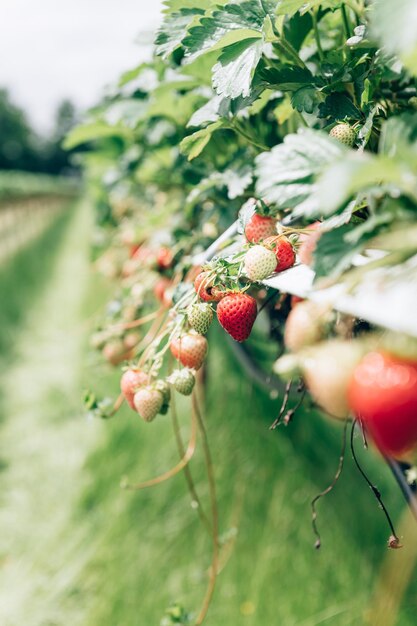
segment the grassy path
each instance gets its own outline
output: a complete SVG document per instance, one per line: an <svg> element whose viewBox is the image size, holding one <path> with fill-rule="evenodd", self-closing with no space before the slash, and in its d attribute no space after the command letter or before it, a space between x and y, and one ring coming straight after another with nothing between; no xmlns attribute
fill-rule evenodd
<svg viewBox="0 0 417 626"><path fill-rule="evenodd" d="M104 393L116 393L118 376L100 362L89 372L90 357L85 346L85 318L100 288L90 280L88 253L89 215L81 205L64 225L54 231L25 259L16 262L8 279L0 273L0 290L9 309L0 310L0 375L0 626L157 626L166 607L173 600L180 600L190 609L197 609L204 594L210 557L210 541L199 524L182 476L151 490L131 494L118 488L124 474L134 481L150 478L175 464L177 457L169 417L147 426L125 408L115 420L90 423L83 419L79 405L82 386L88 383ZM237 525L236 546L221 576L206 626L364 626L367 608L383 587L374 588L385 553L386 528L379 510L349 462L339 487L319 506L323 545L321 552L314 552L309 513L309 499L328 483L337 464L340 430L308 413L298 415L291 428L271 433L268 429L278 405L256 390L225 349L219 332L211 336L206 419L216 467L222 534L233 537ZM386 494L395 515L403 509L402 501L384 467L370 460L371 473ZM415 626L416 586L410 565L411 586L393 624ZM200 450L191 463L202 500L207 504L207 488ZM189 430L189 402L179 402L179 416L185 436ZM401 563L394 552L389 558L393 569ZM40 263L42 250L50 256ZM376 626L385 626L383 614Z"/></svg>
<svg viewBox="0 0 417 626"><path fill-rule="evenodd" d="M13 359L11 367L2 362L2 400L1 455L3 470L0 475L1 502L0 513L0 623L4 626L19 626L25 624L58 624L63 611L74 622L62 603L63 589L66 596L75 583L82 561L72 559L75 550L80 555L79 544L82 540L75 526L69 528L69 522L82 486L82 465L94 439L93 434L80 419L80 382L78 378L81 366L83 337L80 327L81 312L89 275L87 250L89 214L79 208L71 217L55 260L44 272L50 272L40 296L35 295L27 305L26 319L13 345ZM24 291L28 286L19 282L16 274L15 289ZM84 546L83 554L87 559L88 551Z"/></svg>

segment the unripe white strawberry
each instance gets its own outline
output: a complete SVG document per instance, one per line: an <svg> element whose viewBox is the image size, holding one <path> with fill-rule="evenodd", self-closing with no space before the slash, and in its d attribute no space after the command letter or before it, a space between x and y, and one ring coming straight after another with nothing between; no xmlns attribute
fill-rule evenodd
<svg viewBox="0 0 417 626"><path fill-rule="evenodd" d="M245 256L244 262L246 274L251 281L260 281L266 278L272 274L276 268L277 262L275 254L272 250L268 249L261 245L255 245L249 249Z"/></svg>
<svg viewBox="0 0 417 626"><path fill-rule="evenodd" d="M348 387L354 370L366 349L364 344L359 341L345 341L336 339L319 344L304 351L301 356L300 363L304 378L309 391L316 403L332 416L342 419L348 418L350 411L347 396Z"/></svg>
<svg viewBox="0 0 417 626"><path fill-rule="evenodd" d="M188 321L192 329L194 329L198 334L205 335L208 331L213 319L213 311L210 305L204 302L202 303L196 303L191 305L187 310L187 315Z"/></svg>
<svg viewBox="0 0 417 626"><path fill-rule="evenodd" d="M195 383L195 377L193 373L190 369L185 368L181 370L175 370L170 377L170 381L173 385L177 392L183 395L188 396L192 393Z"/></svg>
<svg viewBox="0 0 417 626"><path fill-rule="evenodd" d="M344 123L341 123L332 128L329 135L343 144L351 148L355 144L356 136L355 130L348 124Z"/></svg>
<svg viewBox="0 0 417 626"><path fill-rule="evenodd" d="M137 391L134 397L134 404L137 411L144 421L149 422L153 421L163 406L164 400L162 393L156 389L151 387L146 387Z"/></svg>
<svg viewBox="0 0 417 626"><path fill-rule="evenodd" d="M325 330L330 317L329 307L306 300L297 304L290 312L286 320L284 336L284 341L286 348L290 351L295 352L307 346L318 342L324 338Z"/></svg>

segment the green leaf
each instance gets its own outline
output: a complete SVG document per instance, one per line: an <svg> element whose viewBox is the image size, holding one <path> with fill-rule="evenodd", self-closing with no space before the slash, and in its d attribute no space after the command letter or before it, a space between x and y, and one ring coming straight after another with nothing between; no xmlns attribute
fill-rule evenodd
<svg viewBox="0 0 417 626"><path fill-rule="evenodd" d="M413 200L417 201L417 178L415 164L408 159L402 161L382 155L377 156L366 153L358 154L352 151L347 151L343 159L338 160L324 168L322 174L316 184L309 199L297 208L294 212L295 216L305 216L330 215L336 212L359 194L367 198L379 200L386 195L397 197L402 194L409 197Z"/></svg>
<svg viewBox="0 0 417 626"><path fill-rule="evenodd" d="M292 16L298 12L302 15L319 6L326 8L335 9L340 7L342 3L340 0L279 0L276 12L280 15Z"/></svg>
<svg viewBox="0 0 417 626"><path fill-rule="evenodd" d="M203 105L203 106L196 110L188 122L187 127L198 127L208 123L217 121L219 119L220 115L221 106L224 101L223 97L216 95Z"/></svg>
<svg viewBox="0 0 417 626"><path fill-rule="evenodd" d="M307 13L303 15L297 13L291 17L287 16L284 22L283 29L284 37L293 47L296 51L300 50L302 44L312 28L313 22L311 14Z"/></svg>
<svg viewBox="0 0 417 626"><path fill-rule="evenodd" d="M149 104L148 113L148 117L161 117L172 120L178 126L185 126L193 113L201 104L204 100L200 94L195 92L179 93L172 88L168 91L160 91L156 90Z"/></svg>
<svg viewBox="0 0 417 626"><path fill-rule="evenodd" d="M301 113L304 112L311 114L315 110L316 106L321 102L322 96L316 88L312 86L305 86L292 93L291 99L292 107Z"/></svg>
<svg viewBox="0 0 417 626"><path fill-rule="evenodd" d="M240 96L244 98L249 96L254 72L257 66L262 53L263 42L258 38L252 38L238 42L225 48L219 58L218 62L213 68L213 87L218 95L234 99Z"/></svg>
<svg viewBox="0 0 417 626"><path fill-rule="evenodd" d="M383 124L381 130L381 136L379 146L379 153L392 157L400 156L404 160L416 158L417 154L417 113L408 113L400 116L392 117Z"/></svg>
<svg viewBox="0 0 417 626"><path fill-rule="evenodd" d="M266 201L275 204L279 208L291 208L296 206L311 195L316 179L330 163L343 157L347 149L321 132L306 129L300 131L296 134L287 135L283 144L278 145L269 152L259 155L256 160L257 194Z"/></svg>
<svg viewBox="0 0 417 626"><path fill-rule="evenodd" d="M285 65L281 68L265 68L260 71L259 74L260 79L266 83L269 87L273 87L281 91L295 91L307 85L305 84L312 85L314 81L314 77L308 68L304 68L299 66Z"/></svg>
<svg viewBox="0 0 417 626"><path fill-rule="evenodd" d="M214 188L221 189L225 187L227 190L229 199L234 199L242 195L252 182L253 178L253 171L251 166L247 164L233 166L222 172L215 172L208 177L203 179L198 185L196 185L188 196L185 209L188 211L194 207L200 200L206 196L206 192Z"/></svg>
<svg viewBox="0 0 417 626"><path fill-rule="evenodd" d="M112 126L102 120L93 122L78 126L69 133L63 143L64 150L72 150L74 148L93 141L114 137L122 138L127 140L132 138L131 131L125 126L120 124Z"/></svg>
<svg viewBox="0 0 417 626"><path fill-rule="evenodd" d="M196 17L204 15L205 11L197 8L183 8L178 12L172 13L167 15L157 34L155 41L155 51L157 55L166 58L176 50L180 45L187 33L188 28Z"/></svg>
<svg viewBox="0 0 417 626"><path fill-rule="evenodd" d="M188 155L188 160L190 161L200 155L210 140L214 132L224 127L224 122L220 120L208 125L206 128L199 130L183 139L180 144L180 149L182 153Z"/></svg>
<svg viewBox="0 0 417 626"><path fill-rule="evenodd" d="M371 35L379 40L384 49L390 53L398 55L404 64L413 75L417 76L417 2L413 0L375 0L372 6L371 21Z"/></svg>
<svg viewBox="0 0 417 626"><path fill-rule="evenodd" d="M315 279L317 280L323 277L338 278L351 264L353 259L363 248L365 243L370 237L370 233L365 233L360 237L358 237L355 244L347 240L347 236L352 232L352 227L348 224L327 232L323 232L318 241L313 254L313 268L316 273Z"/></svg>
<svg viewBox="0 0 417 626"><path fill-rule="evenodd" d="M218 10L213 11L210 15L201 18L198 25L192 27L183 42L186 49L186 55L194 58L210 50L223 48L236 42L257 37L262 38L264 21L267 14L263 8L265 5L272 15L275 2L271 0L266 0L262 3L249 1L228 4Z"/></svg>
<svg viewBox="0 0 417 626"><path fill-rule="evenodd" d="M319 111L318 118L329 118L329 121L342 121L346 119L351 119L358 120L362 119L362 112L355 106L350 98L345 93L335 92L327 96L324 102L319 104Z"/></svg>

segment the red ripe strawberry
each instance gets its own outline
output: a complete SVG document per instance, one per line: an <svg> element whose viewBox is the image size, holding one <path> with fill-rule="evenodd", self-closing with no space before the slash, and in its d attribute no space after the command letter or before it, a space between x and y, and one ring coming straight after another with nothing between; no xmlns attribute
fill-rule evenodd
<svg viewBox="0 0 417 626"><path fill-rule="evenodd" d="M231 292L221 300L217 307L217 316L220 324L236 341L241 342L245 341L250 335L253 325L257 316L257 305L255 299L245 293Z"/></svg>
<svg viewBox="0 0 417 626"><path fill-rule="evenodd" d="M319 228L320 226L320 222L315 222L308 227L308 230L311 230L311 233L302 233L299 238L300 245L298 249L298 255L299 259L302 263L306 265L311 266L313 261L313 255L319 239L322 233Z"/></svg>
<svg viewBox="0 0 417 626"><path fill-rule="evenodd" d="M295 254L294 249L290 241L284 236L276 236L274 237L268 237L264 242L265 247L269 248L274 251L277 261L277 265L274 272L281 272L293 266L295 262Z"/></svg>
<svg viewBox="0 0 417 626"><path fill-rule="evenodd" d="M157 264L160 269L167 269L171 267L173 260L174 255L170 249L166 247L162 247L158 250L156 260Z"/></svg>
<svg viewBox="0 0 417 626"><path fill-rule="evenodd" d="M121 378L120 385L122 393L128 403L132 409L136 409L133 401L136 391L141 387L148 383L148 375L144 372L140 370L131 368L125 371Z"/></svg>
<svg viewBox="0 0 417 626"><path fill-rule="evenodd" d="M372 352L367 354L355 369L348 391L348 398L351 409L361 421L382 453L389 456L400 457L415 448L417 444L417 362L399 359L380 352Z"/></svg>
<svg viewBox="0 0 417 626"><path fill-rule="evenodd" d="M174 358L181 362L184 367L197 370L201 367L208 351L208 344L206 338L194 332L190 332L182 335L172 340L170 346L171 353L173 354Z"/></svg>
<svg viewBox="0 0 417 626"><path fill-rule="evenodd" d="M276 219L269 217L265 217L258 214L254 213L245 226L245 235L247 240L252 243L257 243L276 234Z"/></svg>
<svg viewBox="0 0 417 626"><path fill-rule="evenodd" d="M203 271L196 276L194 283L194 287L196 292L203 301L208 302L218 302L224 297L225 293L221 291L218 287L213 287L213 278L210 274L210 271Z"/></svg>

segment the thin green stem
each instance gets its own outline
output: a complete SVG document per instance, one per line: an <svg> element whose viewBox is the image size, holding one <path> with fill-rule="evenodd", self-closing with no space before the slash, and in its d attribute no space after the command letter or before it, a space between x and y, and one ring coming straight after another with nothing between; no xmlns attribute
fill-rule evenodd
<svg viewBox="0 0 417 626"><path fill-rule="evenodd" d="M189 492L198 514L201 521L210 535L212 532L211 524L204 511L193 480L190 468L188 465L184 467L184 473ZM171 399L171 415L175 437L180 458L185 457L185 446L181 435L174 396Z"/></svg>
<svg viewBox="0 0 417 626"><path fill-rule="evenodd" d="M298 66L304 69L308 69L306 65L297 52L289 42L282 37L272 45L276 48L290 60Z"/></svg>
<svg viewBox="0 0 417 626"><path fill-rule="evenodd" d="M263 151L268 151L271 149L267 146L259 142L253 137L246 132L242 127L240 123L239 123L236 119L231 126L233 130L239 134L249 142L256 147Z"/></svg>
<svg viewBox="0 0 417 626"><path fill-rule="evenodd" d="M219 564L219 529L218 512L214 469L209 446L206 430L198 405L196 394L193 392L192 399L193 410L197 420L202 440L206 467L209 485L212 519L212 530L213 552L209 582L203 604L195 623L198 626L202 624L207 614L214 592L217 576Z"/></svg>
<svg viewBox="0 0 417 626"><path fill-rule="evenodd" d="M323 49L321 43L319 28L318 29L317 11L315 10L311 12L313 23L314 34L316 42L319 57L321 62L325 61L324 60L324 54Z"/></svg>
<svg viewBox="0 0 417 626"><path fill-rule="evenodd" d="M351 34L350 26L348 17L345 4L342 4L341 7L342 18L345 37L347 41L350 38Z"/></svg>

